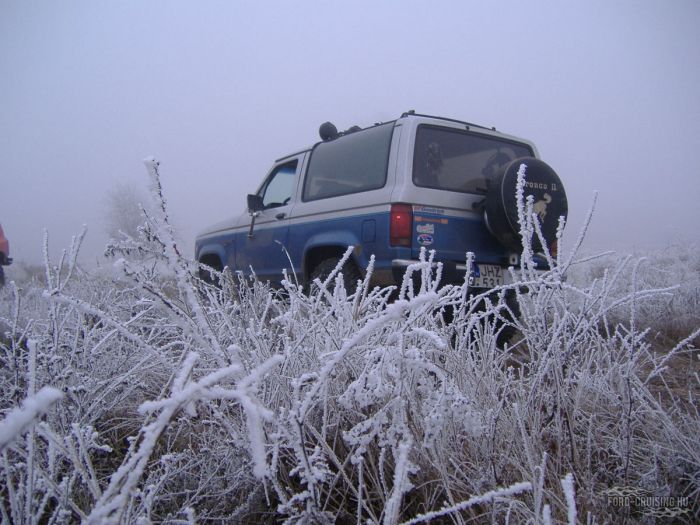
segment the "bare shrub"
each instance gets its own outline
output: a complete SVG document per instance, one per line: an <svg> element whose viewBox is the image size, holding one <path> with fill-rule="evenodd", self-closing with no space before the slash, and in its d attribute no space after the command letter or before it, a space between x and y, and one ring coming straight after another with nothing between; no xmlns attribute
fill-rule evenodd
<svg viewBox="0 0 700 525"><path fill-rule="evenodd" d="M0 367L3 450L0 466L0 513L4 522L183 523L205 522L316 523L554 523L651 521L664 510L688 524L700 518L697 507L611 506L609 495L631 490L655 496L684 496L695 502L700 492L700 421L695 400L699 378L686 375L672 384L668 361L690 350L698 327L679 327L682 341L661 354L649 332L646 308L679 293L669 282L642 282L639 270L625 273L625 263L593 280L566 279L577 255L550 257L550 271L536 271L527 243L521 267L512 270L520 282L477 296L466 286L440 286L441 266L433 267L433 254L424 251L398 290L368 288L373 265L350 296L336 272L306 293L290 277L281 292L227 270L214 274L217 286L198 280L197 264L182 256L172 233L155 160L147 161L155 205L135 237L112 242L107 252L116 259L114 275L84 272L75 262L81 238L54 263L45 248L45 291L11 286L2 292ZM520 193L521 232L526 240L538 235L538 225ZM35 398L44 386L57 395L36 406ZM509 346L500 345L500 331L518 329ZM514 316L506 296L514 297L521 315Z"/></svg>
<svg viewBox="0 0 700 525"><path fill-rule="evenodd" d="M112 239L121 239L125 237L137 238L139 228L143 222L144 207L150 202L135 185L122 182L113 186L105 195L104 220L105 233Z"/></svg>

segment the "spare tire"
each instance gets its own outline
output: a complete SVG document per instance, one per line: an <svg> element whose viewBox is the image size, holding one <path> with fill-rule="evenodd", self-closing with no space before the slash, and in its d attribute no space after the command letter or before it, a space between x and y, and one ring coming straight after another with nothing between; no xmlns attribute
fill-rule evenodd
<svg viewBox="0 0 700 525"><path fill-rule="evenodd" d="M514 160L504 166L489 185L485 205L485 222L491 233L507 248L520 252L522 248L517 208L517 175L521 165L526 164L524 200L532 194L534 203L533 211L537 216L542 229L543 236L549 247L555 240L560 216L566 218L568 213L568 204L563 185L558 175L547 163L532 157L523 157ZM532 245L536 252L542 250L541 244L535 234Z"/></svg>

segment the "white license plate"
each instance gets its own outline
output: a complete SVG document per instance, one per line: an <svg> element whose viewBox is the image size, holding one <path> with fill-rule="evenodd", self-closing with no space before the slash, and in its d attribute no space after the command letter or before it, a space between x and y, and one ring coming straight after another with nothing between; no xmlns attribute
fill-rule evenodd
<svg viewBox="0 0 700 525"><path fill-rule="evenodd" d="M480 287L489 288L504 285L504 269L498 265L476 264L470 280L470 285L474 287Z"/></svg>

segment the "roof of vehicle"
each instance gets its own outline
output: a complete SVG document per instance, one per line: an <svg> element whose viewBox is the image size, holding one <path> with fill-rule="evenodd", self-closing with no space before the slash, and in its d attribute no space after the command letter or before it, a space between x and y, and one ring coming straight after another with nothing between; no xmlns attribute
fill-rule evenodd
<svg viewBox="0 0 700 525"><path fill-rule="evenodd" d="M357 132L362 131L393 122L397 122L402 119L427 119L463 125L467 131L474 128L492 135L498 135L504 138L525 142L532 145L529 141L513 136L505 134L499 131L494 127L488 127L457 119L450 118L426 114L417 113L413 110L406 111L397 119L393 121L378 122L370 126L364 128L360 128L356 126L347 130L339 132L336 137L331 140ZM276 164L285 160L310 151L317 145L326 141L320 140L312 145L281 157L275 160Z"/></svg>
<svg viewBox="0 0 700 525"><path fill-rule="evenodd" d="M496 132L497 131L495 127L488 127L456 119L449 118L425 114L415 113L415 110L410 110L402 114L401 118L415 117L426 118L451 122L462 124L469 128L473 127L477 128Z"/></svg>

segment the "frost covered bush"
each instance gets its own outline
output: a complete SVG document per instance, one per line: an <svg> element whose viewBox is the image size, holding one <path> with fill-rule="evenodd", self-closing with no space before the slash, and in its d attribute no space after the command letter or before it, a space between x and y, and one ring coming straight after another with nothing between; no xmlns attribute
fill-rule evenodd
<svg viewBox="0 0 700 525"><path fill-rule="evenodd" d="M642 282L638 273L613 272L596 280L564 279L576 265L573 256L550 260L551 272L536 272L526 247L521 268L512 269L522 283L477 296L465 286L440 286L440 266L432 267L433 254L423 253L398 290L369 288L367 279L349 296L337 274L307 293L289 276L282 291L226 271L215 275L216 286L198 280L196 264L183 257L173 237L161 191L157 163L148 162L156 205L135 238L124 238L109 247L116 271L85 273L74 262L81 239L55 264L46 252L45 290L11 288L2 292L1 395L0 513L4 522L173 523L425 523L597 523L653 520L667 510L683 523L700 519L697 507L666 509L608 507L609 491L632 489L656 496L686 496L695 503L700 492L700 418L697 411L698 376L684 375L680 383L669 364L678 355L698 356L691 342L698 336L697 322L661 353L647 328L646 305L685 293L662 281ZM537 234L537 225L521 197L522 232L527 239ZM513 329L517 331L504 348L500 332Z"/></svg>
<svg viewBox="0 0 700 525"><path fill-rule="evenodd" d="M621 278L617 278L611 288L610 295L615 298L633 292L633 286L638 289L657 288L674 288L672 293L660 294L637 305L634 318L640 325L650 330L650 337L662 347L684 337L700 324L700 246L692 243L684 244L676 243L668 246L661 250L654 250L632 257L620 258L607 254L586 265L577 268L572 277L578 286L584 287L597 280L605 278L611 279L614 273L619 273ZM616 319L620 322L628 321L631 317L629 307L618 310ZM695 340L696 347L700 341Z"/></svg>

